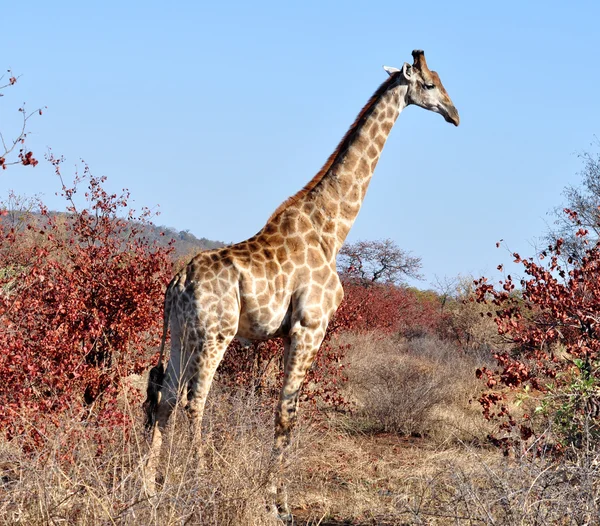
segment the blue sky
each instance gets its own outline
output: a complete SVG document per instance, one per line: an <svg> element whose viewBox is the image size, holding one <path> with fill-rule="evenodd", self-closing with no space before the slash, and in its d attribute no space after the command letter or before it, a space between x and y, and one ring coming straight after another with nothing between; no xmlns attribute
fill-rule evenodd
<svg viewBox="0 0 600 526"><path fill-rule="evenodd" d="M450 126L439 116L411 106L402 113L390 137L349 240L390 238L423 260L424 289L438 278L467 274L496 276L495 267L510 260L508 252L494 248L496 240L504 239L509 248L530 256L535 238L544 232L550 208L561 204L563 186L579 182L579 152L588 150L600 128L598 37L599 2L427 2L395 1L371 2L67 2L12 2L2 7L1 66L22 75L17 86L0 98L0 128L7 136L16 126L17 108L25 100L29 108L48 106L44 115L31 121L30 147L39 153L49 148L67 158L67 168L84 158L96 175L107 175L110 189L129 188L138 208L159 206L162 215L155 222L213 239L234 242L255 234L280 202L303 186L322 165L369 96L386 77L382 64L401 67L415 47L424 49L431 69L436 69L460 113L461 127ZM54 194L60 187L49 166L42 162L35 169L15 168L0 174L0 197L12 189L21 194L40 194L51 209L64 207Z"/></svg>

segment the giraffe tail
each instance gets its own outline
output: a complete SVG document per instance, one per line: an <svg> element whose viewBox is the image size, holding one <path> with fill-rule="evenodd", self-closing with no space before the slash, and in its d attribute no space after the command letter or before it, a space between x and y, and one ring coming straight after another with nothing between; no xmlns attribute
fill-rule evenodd
<svg viewBox="0 0 600 526"><path fill-rule="evenodd" d="M160 400L160 392L165 374L165 369L163 363L158 363L156 366L152 367L149 373L149 376L147 388L147 397L143 404L143 408L145 412L145 428L150 431L153 427L155 422L155 416L157 407Z"/></svg>
<svg viewBox="0 0 600 526"><path fill-rule="evenodd" d="M177 277L169 284L165 293L163 321L163 329L159 354L158 364L150 369L147 388L147 397L143 404L143 408L145 412L145 427L148 431L153 428L155 421L156 410L160 401L161 391L165 375L164 353L169 323L172 299L171 294Z"/></svg>

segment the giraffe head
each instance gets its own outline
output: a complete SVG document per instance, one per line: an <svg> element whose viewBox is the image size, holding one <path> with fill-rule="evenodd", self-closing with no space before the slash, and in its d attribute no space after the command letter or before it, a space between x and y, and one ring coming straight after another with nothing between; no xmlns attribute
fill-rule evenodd
<svg viewBox="0 0 600 526"><path fill-rule="evenodd" d="M408 88L406 98L408 104L414 104L431 111L441 114L447 122L459 126L459 115L449 96L441 82L438 74L434 71L428 69L423 50L414 50L412 54L414 61L412 66L407 63L404 64L401 70L396 68L384 67L390 76L398 78L398 84L405 84Z"/></svg>

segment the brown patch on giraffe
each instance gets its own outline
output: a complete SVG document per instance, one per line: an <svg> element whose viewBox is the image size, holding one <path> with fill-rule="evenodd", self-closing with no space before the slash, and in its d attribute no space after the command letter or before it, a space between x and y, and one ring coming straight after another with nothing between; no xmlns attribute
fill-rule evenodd
<svg viewBox="0 0 600 526"><path fill-rule="evenodd" d="M379 147L379 151L382 151L386 140L385 136L379 135L373 140L378 149Z"/></svg>
<svg viewBox="0 0 600 526"><path fill-rule="evenodd" d="M284 215L280 216L279 232L284 236L288 236L295 231L296 223L296 216L291 216L289 213Z"/></svg>
<svg viewBox="0 0 600 526"><path fill-rule="evenodd" d="M270 314L268 304L266 307L264 304L268 303L268 299L270 295L269 289L265 288L265 290L260 293L256 293L256 298L257 304L262 305L259 307L259 311L263 317L268 318Z"/></svg>
<svg viewBox="0 0 600 526"><path fill-rule="evenodd" d="M284 238L280 233L276 233L268 236L261 236L261 242L264 244L268 244L273 247L277 247L282 245L283 243L284 245Z"/></svg>
<svg viewBox="0 0 600 526"><path fill-rule="evenodd" d="M305 255L304 251L297 250L297 251L292 252L291 257L292 262L297 265L300 265L305 263Z"/></svg>
<svg viewBox="0 0 600 526"><path fill-rule="evenodd" d="M325 220L322 225L322 229L323 233L328 234L332 234L335 232L336 226L334 221L330 220Z"/></svg>
<svg viewBox="0 0 600 526"><path fill-rule="evenodd" d="M305 234L304 239L305 245L310 246L320 246L321 244L321 239L320 235L317 231L313 230L311 230Z"/></svg>
<svg viewBox="0 0 600 526"><path fill-rule="evenodd" d="M282 271L289 276L290 275L291 275L295 268L295 266L290 260L286 261L282 264Z"/></svg>
<svg viewBox="0 0 600 526"><path fill-rule="evenodd" d="M320 268L312 271L312 278L314 282L321 284L325 284L327 281L331 272L330 268L324 266Z"/></svg>
<svg viewBox="0 0 600 526"><path fill-rule="evenodd" d="M302 251L304 247L304 242L301 236L297 235L289 237L286 242L287 247L290 252L294 253L298 251Z"/></svg>
<svg viewBox="0 0 600 526"><path fill-rule="evenodd" d="M379 126L378 124L374 122L372 127L371 127L369 131L369 135L371 138L372 139L376 137L378 135L379 131Z"/></svg>
<svg viewBox="0 0 600 526"><path fill-rule="evenodd" d="M383 123L382 122L381 128L384 134L389 135L390 132L393 126L393 121L387 121Z"/></svg>
<svg viewBox="0 0 600 526"><path fill-rule="evenodd" d="M360 209L360 200L353 203L349 201L345 203L345 207L342 210L341 217L347 221L351 221L358 213ZM347 229L345 234L341 229L340 234L346 235Z"/></svg>
<svg viewBox="0 0 600 526"><path fill-rule="evenodd" d="M337 217L340 211L340 204L336 202L337 203L332 203L328 206L327 212L330 217Z"/></svg>
<svg viewBox="0 0 600 526"><path fill-rule="evenodd" d="M233 259L229 253L225 253L222 257L221 262L224 266L224 270L233 265L234 262Z"/></svg>
<svg viewBox="0 0 600 526"><path fill-rule="evenodd" d="M253 265L252 271L253 275L259 279L263 279L266 278L266 273L265 266L262 264L258 265Z"/></svg>
<svg viewBox="0 0 600 526"><path fill-rule="evenodd" d="M265 274L263 271L262 277L256 280L255 285L256 297L257 303L262 294L268 292L268 282L266 278L265 277L264 278ZM265 270L267 269L262 269Z"/></svg>
<svg viewBox="0 0 600 526"><path fill-rule="evenodd" d="M283 246L279 246L276 250L276 258L280 261L284 261L287 259L288 253L285 246L281 245Z"/></svg>
<svg viewBox="0 0 600 526"><path fill-rule="evenodd" d="M390 85L396 80L395 77L390 77L382 83L359 113L354 122L350 127L334 151L327 160L319 172L298 192L283 202L268 219L267 225L284 210L302 198L317 186L323 179L340 155L344 155L357 132L371 114L374 107L379 100L386 92Z"/></svg>
<svg viewBox="0 0 600 526"><path fill-rule="evenodd" d="M367 150L367 155L372 159L378 156L379 154L379 152L377 148L372 144L371 144Z"/></svg>
<svg viewBox="0 0 600 526"><path fill-rule="evenodd" d="M311 199L305 202L303 207L303 211L305 215L309 215L315 210L316 206L313 200Z"/></svg>
<svg viewBox="0 0 600 526"><path fill-rule="evenodd" d="M350 178L346 177L342 177L339 183L340 192L342 196L345 196L350 190L354 184L354 181Z"/></svg>
<svg viewBox="0 0 600 526"><path fill-rule="evenodd" d="M240 243L236 245L232 246L230 250L232 257L236 259L236 260L240 258L245 259L244 256L247 256L248 250L248 249L245 243L242 247Z"/></svg>
<svg viewBox="0 0 600 526"><path fill-rule="evenodd" d="M220 272L218 276L218 282L219 286L218 290L223 291L224 291L228 290L231 286L231 278L228 273L226 277L222 276L223 272Z"/></svg>
<svg viewBox="0 0 600 526"><path fill-rule="evenodd" d="M320 225L324 222L325 218L325 216L322 210L317 209L312 213L310 218L313 223L313 224Z"/></svg>
<svg viewBox="0 0 600 526"><path fill-rule="evenodd" d="M306 216L303 215L298 218L297 227L297 232L302 233L307 232L314 228L310 221ZM313 206L311 210L310 215L314 215L314 212L320 212L320 210Z"/></svg>
<svg viewBox="0 0 600 526"><path fill-rule="evenodd" d="M362 193L358 185L355 185L347 195L346 198L345 206L343 210L349 206L358 204L360 207L361 196L362 198ZM355 211L353 210L350 212L352 213ZM354 206L351 207L354 208Z"/></svg>
<svg viewBox="0 0 600 526"><path fill-rule="evenodd" d="M280 291L286 290L285 289L287 281L284 276L280 273L275 277L274 283L275 287L275 290ZM272 297L270 302L274 302L276 298Z"/></svg>
<svg viewBox="0 0 600 526"><path fill-rule="evenodd" d="M269 260L266 265L267 277L270 278L276 275L277 275L278 271L280 267L275 261L271 260Z"/></svg>
<svg viewBox="0 0 600 526"><path fill-rule="evenodd" d="M307 262L311 268L322 266L325 262L325 259L321 251L314 247L310 247L308 251L307 258Z"/></svg>
<svg viewBox="0 0 600 526"><path fill-rule="evenodd" d="M210 282L211 282L216 279L216 273L211 269L207 269L203 274L202 279L203 277L203 281Z"/></svg>
<svg viewBox="0 0 600 526"><path fill-rule="evenodd" d="M388 106L386 114L387 114L387 118L392 119L395 117L396 112L395 108L391 105L389 106Z"/></svg>
<svg viewBox="0 0 600 526"><path fill-rule="evenodd" d="M360 177L364 177L370 170L370 168L366 159L362 158L359 162L358 167L356 171L359 175Z"/></svg>
<svg viewBox="0 0 600 526"><path fill-rule="evenodd" d="M273 224L270 223L266 224L262 231L263 233L268 234L276 232L276 226Z"/></svg>

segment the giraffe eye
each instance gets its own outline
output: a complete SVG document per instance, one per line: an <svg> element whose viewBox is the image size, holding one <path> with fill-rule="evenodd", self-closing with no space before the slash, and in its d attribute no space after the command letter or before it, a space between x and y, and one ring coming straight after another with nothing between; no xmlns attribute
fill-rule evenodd
<svg viewBox="0 0 600 526"><path fill-rule="evenodd" d="M423 83L423 88L427 90L430 90L435 88L435 86L436 85L432 84Z"/></svg>

